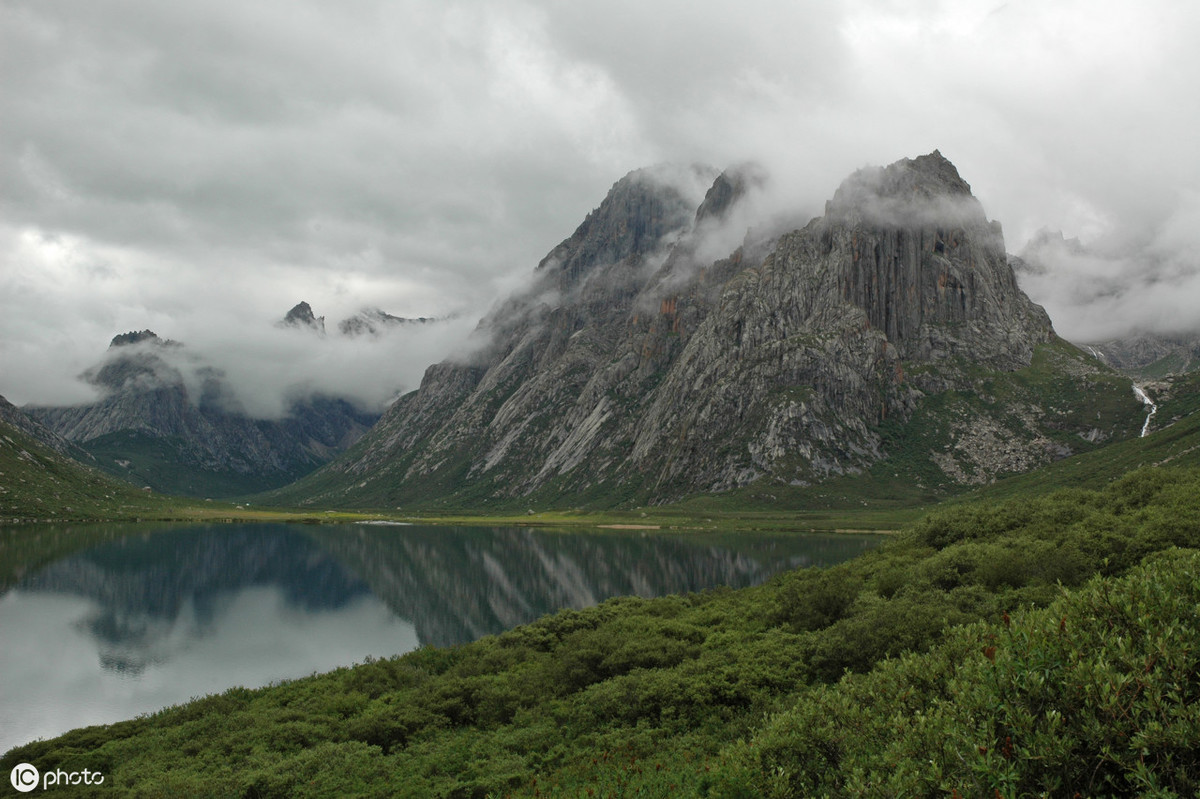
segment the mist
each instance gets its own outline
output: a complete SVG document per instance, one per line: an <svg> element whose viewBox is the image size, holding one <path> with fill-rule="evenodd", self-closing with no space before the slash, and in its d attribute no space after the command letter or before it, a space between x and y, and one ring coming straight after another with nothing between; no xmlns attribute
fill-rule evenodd
<svg viewBox="0 0 1200 799"><path fill-rule="evenodd" d="M269 326L300 298L334 321L369 305L405 317L461 315L464 327L520 286L543 256L571 233L622 174L657 163L760 164L771 178L755 199L754 220L782 213L798 227L820 213L843 179L857 169L940 150L957 168L1016 253L1046 226L1087 243L1100 259L1062 261L1050 277L1023 281L1066 336L1093 338L1135 326L1196 327L1194 241L1200 174L1194 76L1200 73L1200 5L1166 0L894 2L676 2L501 0L486 4L367 0L334 5L308 0L129 2L105 8L83 0L12 0L0 6L0 119L0 392L15 403L68 404L95 397L77 375L97 362L114 333L147 328L184 342L228 373L251 406L267 413L296 382L343 383L365 374L388 388L364 390L370 403L415 382L407 362L423 354L431 364L455 349L458 332L363 349L333 340L308 351L276 336ZM732 224L704 234L703 258L724 257L746 233Z"/></svg>
<svg viewBox="0 0 1200 799"><path fill-rule="evenodd" d="M398 396L418 387L425 368L461 350L477 321L455 318L406 325L387 330L376 336L319 335L309 330L263 324L249 335L213 327L181 331L186 338L186 350L200 368L209 367L217 369L246 414L259 419L278 419L285 415L293 403L314 395L346 398L363 410L379 413ZM195 382L188 386L190 397L199 397ZM194 382L197 369L190 372Z"/></svg>
<svg viewBox="0 0 1200 799"><path fill-rule="evenodd" d="M1060 335L1075 342L1100 342L1142 332L1173 336L1200 332L1200 194L1192 192L1182 198L1176 210L1158 228L1128 237L1112 235L1089 242L1051 234L1036 237L1019 254L1032 268L1018 273L1018 282L1032 299L1045 307Z"/></svg>

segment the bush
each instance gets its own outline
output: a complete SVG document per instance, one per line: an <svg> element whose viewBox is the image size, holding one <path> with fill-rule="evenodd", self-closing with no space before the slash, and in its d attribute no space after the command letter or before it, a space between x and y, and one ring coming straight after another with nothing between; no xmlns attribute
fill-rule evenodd
<svg viewBox="0 0 1200 799"><path fill-rule="evenodd" d="M752 746L741 747L741 760L754 763L756 787L768 796L854 795L859 796L1025 796L1120 795L1193 796L1200 793L1200 600L1200 552L1173 551L1157 556L1125 579L1101 578L1043 610L1014 613L1006 622L960 627L933 651L886 662L872 672L803 694L791 709L771 721Z"/></svg>

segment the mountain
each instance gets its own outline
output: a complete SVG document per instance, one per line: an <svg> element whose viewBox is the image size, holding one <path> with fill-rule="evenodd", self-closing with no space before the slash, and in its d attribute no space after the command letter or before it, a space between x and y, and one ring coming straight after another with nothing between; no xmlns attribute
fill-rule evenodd
<svg viewBox="0 0 1200 799"><path fill-rule="evenodd" d="M24 433L42 445L59 454L83 462L94 460L90 455L66 439L50 430L12 404L4 397L0 395L0 421Z"/></svg>
<svg viewBox="0 0 1200 799"><path fill-rule="evenodd" d="M427 317L410 318L400 317L389 314L377 308L367 308L343 320L338 323L338 331L344 336L353 337L366 335L374 337L380 336L392 329L412 325L422 325L438 321Z"/></svg>
<svg viewBox="0 0 1200 799"><path fill-rule="evenodd" d="M1018 289L998 223L990 222L953 164L937 152L854 173L839 187L820 218L778 235L766 224L745 229L741 208L762 177L742 169L718 175L701 167L637 170L616 183L599 207L537 266L530 288L500 304L478 327L484 345L470 357L430 366L418 390L396 400L368 435L341 457L271 500L332 505L544 503L602 505L672 501L691 494L757 487L770 497L845 476L885 475L908 490L936 492L1017 472L1138 432L1141 408L1125 379L1056 337L1047 315ZM712 182L703 197L695 187L704 179Z"/></svg>
<svg viewBox="0 0 1200 799"><path fill-rule="evenodd" d="M1159 378L1172 374L1181 374L1200 370L1200 333L1177 335L1167 335L1138 330L1123 337L1086 344L1085 348L1111 366L1138 378Z"/></svg>
<svg viewBox="0 0 1200 799"><path fill-rule="evenodd" d="M0 396L0 521L27 519L76 519L133 517L163 511L164 499L114 478L79 460L92 461L89 455L27 416L4 398ZM12 550L5 547L20 546L12 540L0 542L0 561L12 566ZM0 572L0 587L14 574L10 569Z"/></svg>
<svg viewBox="0 0 1200 799"><path fill-rule="evenodd" d="M316 317L310 305L305 301L301 301L287 312L283 319L279 323L279 327L290 327L302 329L308 329L321 334L325 333L325 317Z"/></svg>
<svg viewBox="0 0 1200 799"><path fill-rule="evenodd" d="M216 497L242 495L283 485L314 469L352 444L378 418L341 398L316 396L294 402L286 416L278 420L251 419L243 410L219 371L196 363L185 347L146 330L114 336L105 361L83 374L84 379L101 390L103 397L94 403L70 407L29 407L27 413L47 428L89 453L100 467L116 475L165 493Z"/></svg>
<svg viewBox="0 0 1200 799"><path fill-rule="evenodd" d="M420 325L434 323L442 320L426 317L408 318L395 316L377 308L365 308L337 323L338 333L346 337L370 336L378 338L390 330L410 325ZM325 316L317 317L309 303L305 301L301 301L287 312L276 326L283 328L293 328L315 332L322 336L326 334Z"/></svg>

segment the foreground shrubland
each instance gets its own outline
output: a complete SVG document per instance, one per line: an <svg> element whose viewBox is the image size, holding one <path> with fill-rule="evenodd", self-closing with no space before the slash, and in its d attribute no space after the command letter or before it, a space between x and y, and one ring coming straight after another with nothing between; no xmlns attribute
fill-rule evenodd
<svg viewBox="0 0 1200 799"><path fill-rule="evenodd" d="M429 649L260 690L236 689L132 721L80 730L12 750L0 762L0 772L26 760L43 769L100 769L118 793L136 796L669 796L880 796L1195 795L1200 789L1200 553L1200 471L1143 469L1098 492L1072 491L1032 500L958 507L934 513L876 551L831 569L794 571L757 588L650 600L621 598L584 611L567 611L460 648Z"/></svg>

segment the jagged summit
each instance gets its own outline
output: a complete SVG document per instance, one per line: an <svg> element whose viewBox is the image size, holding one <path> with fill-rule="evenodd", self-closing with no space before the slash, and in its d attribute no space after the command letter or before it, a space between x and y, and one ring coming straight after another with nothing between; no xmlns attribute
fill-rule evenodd
<svg viewBox="0 0 1200 799"><path fill-rule="evenodd" d="M883 332L902 358L932 360L958 355L1009 371L1028 363L1033 347L1054 335L1047 315L1020 291L1007 255L1000 225L990 221L953 164L936 150L928 155L858 171L844 181L826 207L826 215L781 241L774 258L784 258L812 276L806 307L814 314L837 306L839 300L864 311L867 323Z"/></svg>
<svg viewBox="0 0 1200 799"><path fill-rule="evenodd" d="M855 223L859 222L896 227L967 225L982 227L989 225L982 207L972 193L970 185L961 178L956 167L936 150L929 154L912 159L903 159L885 167L869 167L858 170L845 180L826 204L825 217L830 221Z"/></svg>
<svg viewBox="0 0 1200 799"><path fill-rule="evenodd" d="M310 329L323 334L325 330L325 316L316 317L310 305L306 301L302 301L290 309L279 324L285 326Z"/></svg>
<svg viewBox="0 0 1200 799"><path fill-rule="evenodd" d="M685 229L690 226L705 188L717 174L716 170L702 166L660 166L632 171L614 184L600 206L590 213L572 235L557 246L539 264L537 269L556 273L559 277L559 289L572 289L593 267L616 263L632 256L645 255L659 249L665 236Z"/></svg>
<svg viewBox="0 0 1200 799"><path fill-rule="evenodd" d="M383 335L389 330L404 326L425 324L438 321L432 318L424 317L409 318L392 315L378 308L364 308L357 313L343 320L338 323L338 331L342 336L354 337L366 335L376 337Z"/></svg>
<svg viewBox="0 0 1200 799"><path fill-rule="evenodd" d="M178 343L176 342L162 339L154 332L148 329L140 331L133 331L126 333L117 335L110 341L109 349L113 349L121 347L134 345L146 342L162 345L173 345Z"/></svg>
<svg viewBox="0 0 1200 799"><path fill-rule="evenodd" d="M767 182L767 172L757 163L745 163L726 170L718 175L706 193L702 202L696 211L694 222L698 225L707 220L723 220L734 206L753 188L759 188Z"/></svg>
<svg viewBox="0 0 1200 799"><path fill-rule="evenodd" d="M762 225L731 212L756 181L753 172L693 170L665 181L660 174L634 172L617 182L598 208L539 264L531 288L509 299L479 324L483 347L470 358L430 366L418 390L397 400L358 448L277 498L282 501L392 505L445 499L472 504L536 497L562 502L665 501L696 492L721 491L751 485L809 485L875 467L911 418L931 406L922 428L942 437L911 455L948 481L979 481L1058 458L1108 417L1041 408L1024 387L1005 389L1019 406L966 407L960 397L976 396L981 373L991 380L1032 365L1035 349L1055 341L1048 317L1017 288L998 226L989 222L954 165L937 152L856 173L840 187L824 217L770 238L729 235L730 224ZM1044 380L1077 380L1070 391L1080 391L1095 363Z"/></svg>

